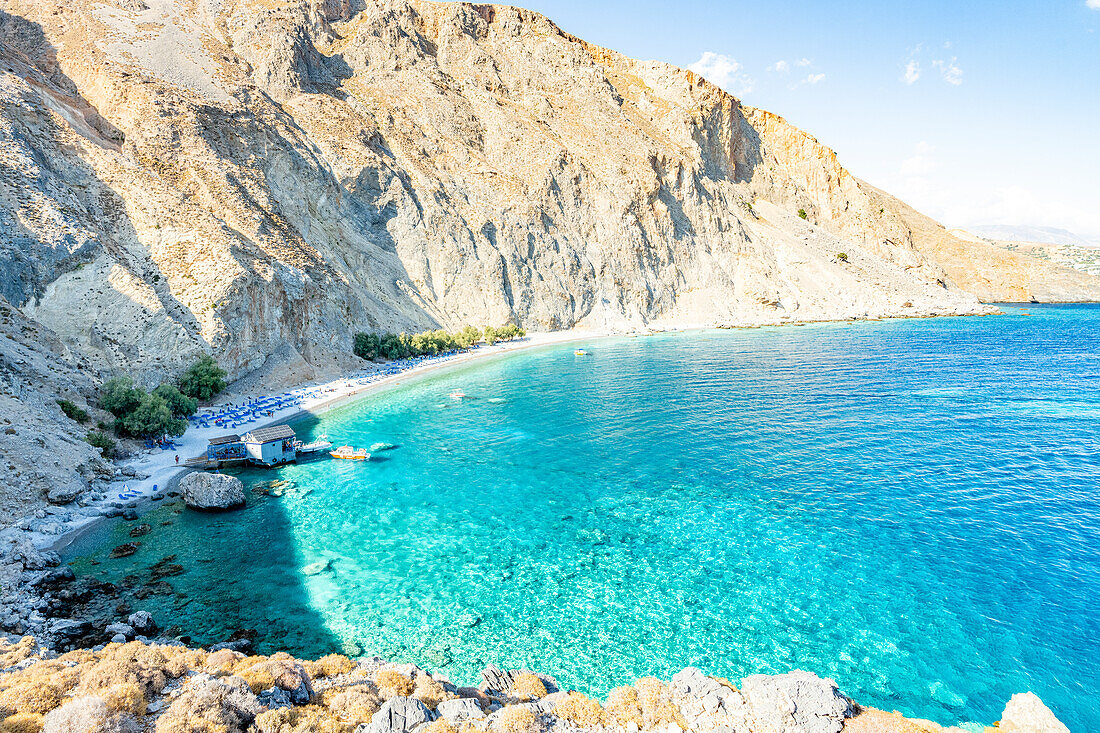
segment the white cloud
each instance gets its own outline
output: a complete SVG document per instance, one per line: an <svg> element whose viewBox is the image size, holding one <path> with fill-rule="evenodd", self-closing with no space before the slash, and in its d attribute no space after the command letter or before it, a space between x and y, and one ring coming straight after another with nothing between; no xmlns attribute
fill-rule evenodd
<svg viewBox="0 0 1100 733"><path fill-rule="evenodd" d="M713 83L736 95L743 95L751 92L754 84L753 79L744 73L742 65L735 60L723 54L707 51L701 55L699 60L687 67L692 71L706 78Z"/></svg>
<svg viewBox="0 0 1100 733"><path fill-rule="evenodd" d="M912 85L920 78L921 72L920 65L918 61L912 58L906 65L903 77L903 81L908 85Z"/></svg>
<svg viewBox="0 0 1100 733"><path fill-rule="evenodd" d="M1086 0L1086 6L1091 9L1100 9L1100 0Z"/></svg>
<svg viewBox="0 0 1100 733"><path fill-rule="evenodd" d="M789 71L790 67L789 63L784 60L780 60L770 67L771 70L780 73L786 73ZM1100 0L1096 1L1100 2Z"/></svg>
<svg viewBox="0 0 1100 733"><path fill-rule="evenodd" d="M808 84L814 85L825 79L825 73L809 74L803 81Z"/></svg>
<svg viewBox="0 0 1100 733"><path fill-rule="evenodd" d="M932 63L935 68L939 69L941 76L946 83L957 86L962 84L963 71L957 64L957 57L952 57L949 61L939 60L934 60Z"/></svg>
<svg viewBox="0 0 1100 733"><path fill-rule="evenodd" d="M809 59L804 57L796 61L797 66L804 67L808 66L812 63ZM1092 1L1094 0L1090 0L1090 2Z"/></svg>

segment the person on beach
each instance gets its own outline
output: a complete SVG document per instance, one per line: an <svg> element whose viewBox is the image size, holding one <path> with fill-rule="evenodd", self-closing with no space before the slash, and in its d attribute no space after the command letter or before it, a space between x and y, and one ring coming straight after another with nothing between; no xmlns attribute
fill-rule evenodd
<svg viewBox="0 0 1100 733"><path fill-rule="evenodd" d="M178 466L179 462L179 455L176 455L175 458L175 462Z"/></svg>

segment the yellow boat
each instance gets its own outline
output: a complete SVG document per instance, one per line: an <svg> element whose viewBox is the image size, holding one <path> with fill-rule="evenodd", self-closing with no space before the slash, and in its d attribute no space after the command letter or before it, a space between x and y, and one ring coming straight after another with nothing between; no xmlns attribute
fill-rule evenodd
<svg viewBox="0 0 1100 733"><path fill-rule="evenodd" d="M588 352L584 349L576 349L573 353L577 356L584 356L588 355Z"/></svg>
<svg viewBox="0 0 1100 733"><path fill-rule="evenodd" d="M334 458L348 460L369 460L370 454L364 449L355 449L351 446L345 445L329 453Z"/></svg>

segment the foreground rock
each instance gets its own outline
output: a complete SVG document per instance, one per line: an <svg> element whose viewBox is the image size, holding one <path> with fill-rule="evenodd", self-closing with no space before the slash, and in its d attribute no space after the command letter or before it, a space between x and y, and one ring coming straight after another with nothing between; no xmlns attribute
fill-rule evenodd
<svg viewBox="0 0 1100 733"><path fill-rule="evenodd" d="M243 483L235 477L219 474L198 472L189 474L180 481L180 488L186 507L201 511L222 511L243 507L246 499Z"/></svg>
<svg viewBox="0 0 1100 733"><path fill-rule="evenodd" d="M999 727L1000 733L1069 733L1068 728L1057 719L1053 713L1035 694L1028 692L1013 695L1003 712Z"/></svg>
<svg viewBox="0 0 1100 733"><path fill-rule="evenodd" d="M457 733L567 733L571 731L742 733L971 733L973 726L964 731L855 705L831 681L801 670L777 676L756 675L745 679L740 687L690 667L676 674L669 685L650 677L612 690L604 703L573 691L548 691L543 675L517 670L486 669L480 687L456 687L449 679L409 664L393 665L376 658L355 660L332 654L315 661L299 661L284 653L253 657L227 648L209 652L175 643L157 644L133 641L56 655L29 638L0 639L0 730L24 732L97 731L170 733ZM1033 694L1014 695L999 726L1000 733L1066 733L1066 729ZM132 614L130 626L148 627L152 620ZM112 628L124 637L127 628Z"/></svg>

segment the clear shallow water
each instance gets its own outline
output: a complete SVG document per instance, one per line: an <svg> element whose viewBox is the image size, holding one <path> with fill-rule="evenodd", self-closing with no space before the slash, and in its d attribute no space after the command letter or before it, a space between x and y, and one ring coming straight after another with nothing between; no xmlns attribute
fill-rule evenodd
<svg viewBox="0 0 1100 733"><path fill-rule="evenodd" d="M202 515L166 507L148 516L155 529L133 557L107 561L105 551L126 539L123 526L77 563L78 569L141 583L154 562L173 552L187 571L168 579L177 595L152 595L139 604L161 618L174 617L199 641L218 641L239 627L263 631L260 645L314 655L341 648L421 663L470 682L487 662L545 670L569 685L598 694L646 673L665 677L690 664L729 678L801 667L832 678L860 702L937 720L993 722L1012 693L1033 690L1074 730L1100 730L1100 445L1100 308L1089 306L1029 307L1030 316L900 321L698 333L594 342L586 359L561 345L442 373L298 424L296 430L363 447L380 440L400 445L367 464L331 460L239 475L250 485L280 477L293 485L282 498L250 494L248 509L227 515ZM329 568L313 576L299 570L319 560ZM447 398L458 387L472 399Z"/></svg>

